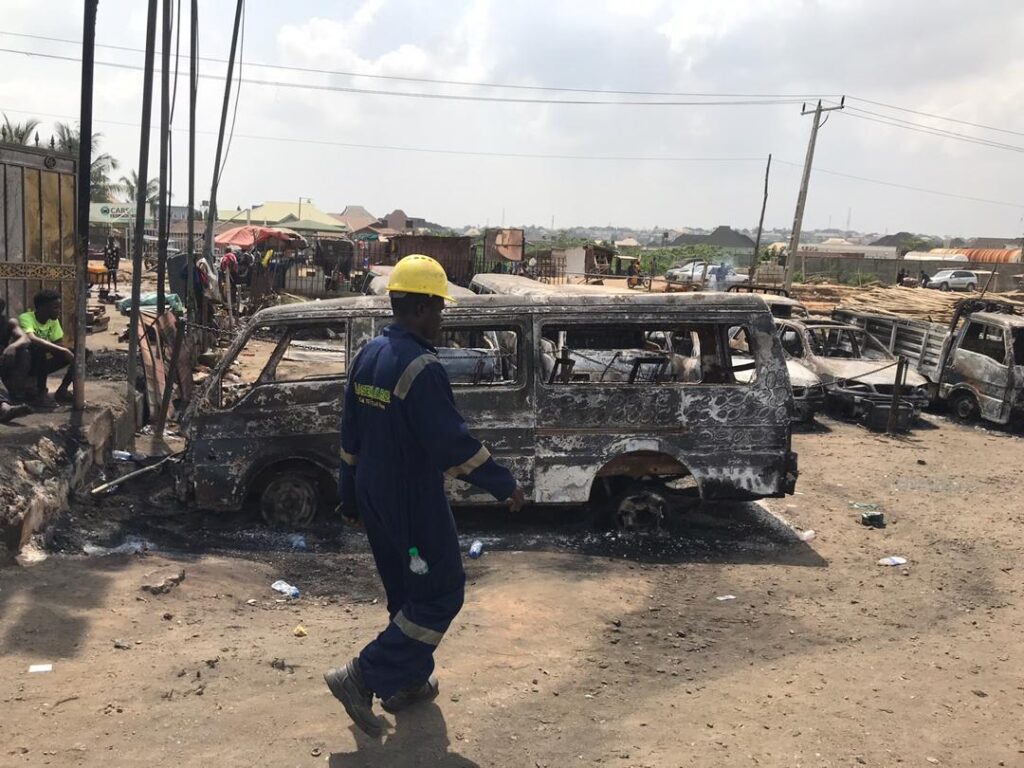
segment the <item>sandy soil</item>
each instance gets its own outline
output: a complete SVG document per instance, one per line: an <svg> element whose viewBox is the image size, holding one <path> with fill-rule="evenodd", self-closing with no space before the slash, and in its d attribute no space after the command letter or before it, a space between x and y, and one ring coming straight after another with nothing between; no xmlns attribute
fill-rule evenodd
<svg viewBox="0 0 1024 768"><path fill-rule="evenodd" d="M805 544L756 505L733 505L694 516L694 537L631 557L629 545L607 547L575 531L524 535L493 526L490 552L468 565L468 601L437 655L442 694L435 704L393 719L381 744L357 734L319 677L323 669L348 659L385 624L380 591L361 537L347 532L310 536L314 552L289 554L252 539L250 552L219 550L197 534L190 552L95 557L56 554L32 569L0 569L1 764L73 766L569 766L1024 766L1024 666L1021 659L1022 439L931 419L939 426L896 441L831 421L794 439L803 468L797 496L767 504L799 529L814 528L818 537ZM94 512L104 536L118 536L118 514L173 516L173 508L149 493L110 498ZM890 522L884 531L862 527L850 501L880 503ZM150 595L139 588L183 567L186 580L166 595ZM305 590L299 600L285 603L268 586L281 576ZM885 555L904 555L906 567L877 566ZM36 663L53 663L53 672L28 673ZM486 518L463 526L487 531Z"/></svg>

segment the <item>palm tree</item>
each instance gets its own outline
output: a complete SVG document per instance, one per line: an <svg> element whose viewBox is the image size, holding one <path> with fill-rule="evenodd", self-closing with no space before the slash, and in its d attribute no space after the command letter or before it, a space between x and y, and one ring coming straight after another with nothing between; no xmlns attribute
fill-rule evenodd
<svg viewBox="0 0 1024 768"><path fill-rule="evenodd" d="M108 153L96 153L102 134L97 132L92 134L91 141L92 160L90 172L91 200L95 202L110 202L113 195L119 191L119 185L110 181L110 174L119 167L119 162ZM55 124L57 150L77 156L79 150L81 137L79 128L73 127L66 123L60 122Z"/></svg>
<svg viewBox="0 0 1024 768"><path fill-rule="evenodd" d="M129 175L120 177L118 186L127 202L133 204L136 202L139 186L139 179L136 170L132 170ZM155 177L147 181L145 193L147 203L152 204L157 203L159 195L159 181Z"/></svg>
<svg viewBox="0 0 1024 768"><path fill-rule="evenodd" d="M13 123L5 112L3 115L3 123L0 127L0 142L24 145L30 145L34 134L37 134L37 129L41 123L38 119L30 118L26 119L24 123Z"/></svg>

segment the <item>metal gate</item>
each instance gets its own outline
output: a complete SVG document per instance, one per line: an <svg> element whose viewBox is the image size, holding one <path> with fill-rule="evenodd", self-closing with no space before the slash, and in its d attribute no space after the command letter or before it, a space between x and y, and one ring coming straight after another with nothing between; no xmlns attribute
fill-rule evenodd
<svg viewBox="0 0 1024 768"><path fill-rule="evenodd" d="M77 276L75 212L76 160L71 156L39 148L0 144L0 297L6 301L8 315L14 317L32 307L33 295L45 288L57 289L62 295L62 323L66 338L74 338L76 301L79 282Z"/></svg>

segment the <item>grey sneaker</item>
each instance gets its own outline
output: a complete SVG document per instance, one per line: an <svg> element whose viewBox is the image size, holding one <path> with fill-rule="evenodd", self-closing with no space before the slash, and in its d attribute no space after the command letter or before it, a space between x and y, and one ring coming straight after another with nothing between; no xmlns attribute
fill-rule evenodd
<svg viewBox="0 0 1024 768"><path fill-rule="evenodd" d="M372 693L365 683L358 665L358 660L354 659L341 669L332 669L324 674L324 679L331 692L343 705L350 718L363 732L372 737L380 737L382 728L378 719L372 711Z"/></svg>
<svg viewBox="0 0 1024 768"><path fill-rule="evenodd" d="M391 714L419 703L427 702L436 698L439 693L439 685L436 677L432 674L426 682L419 686L402 690L382 702L382 708Z"/></svg>

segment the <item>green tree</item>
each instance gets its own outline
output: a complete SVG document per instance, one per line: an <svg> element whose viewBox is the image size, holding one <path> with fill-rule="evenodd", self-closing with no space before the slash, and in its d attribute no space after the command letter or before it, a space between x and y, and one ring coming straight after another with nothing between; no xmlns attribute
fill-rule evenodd
<svg viewBox="0 0 1024 768"><path fill-rule="evenodd" d="M99 141L102 135L98 132L92 134L91 141L92 161L90 171L91 201L96 202L110 202L115 194L119 191L119 185L111 181L111 175L119 166L119 162L108 153L98 153ZM56 144L59 151L78 156L81 138L80 128L61 122L55 124L56 136Z"/></svg>
<svg viewBox="0 0 1024 768"><path fill-rule="evenodd" d="M37 134L37 129L41 123L38 119L32 118L28 118L22 123L15 123L11 121L8 115L4 112L3 117L3 122L0 126L0 142L22 145L30 145Z"/></svg>
<svg viewBox="0 0 1024 768"><path fill-rule="evenodd" d="M132 169L129 175L120 177L118 185L119 190L126 202L135 204L139 187L139 179L136 170ZM158 201L159 193L159 182L157 178L152 178L147 182L145 193L147 203L154 204Z"/></svg>

